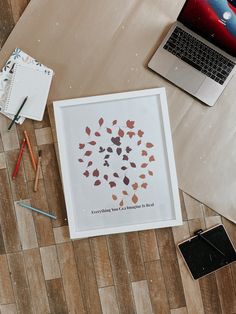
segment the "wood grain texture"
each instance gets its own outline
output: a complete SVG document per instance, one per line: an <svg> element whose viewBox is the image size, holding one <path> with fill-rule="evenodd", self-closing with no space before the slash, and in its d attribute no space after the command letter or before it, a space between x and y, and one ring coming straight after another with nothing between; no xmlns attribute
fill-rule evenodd
<svg viewBox="0 0 236 314"><path fill-rule="evenodd" d="M54 227L62 226L67 224L67 219L64 199L58 167L54 148L53 144L44 145L40 146L40 150L42 150L42 169L47 200L50 211L54 212L57 217L57 220L52 222Z"/></svg>
<svg viewBox="0 0 236 314"><path fill-rule="evenodd" d="M152 261L145 264L147 279L151 300L153 311L155 313L169 314L169 306L166 288L161 265L160 261L156 261Z"/></svg>
<svg viewBox="0 0 236 314"><path fill-rule="evenodd" d="M199 281L204 309L206 314L209 314L213 313L218 314L222 313L217 284L215 275L214 273L200 279Z"/></svg>
<svg viewBox="0 0 236 314"><path fill-rule="evenodd" d="M67 226L63 226L54 228L53 229L55 241L57 244L67 242L71 241L70 240L69 231L69 227Z"/></svg>
<svg viewBox="0 0 236 314"><path fill-rule="evenodd" d="M8 0L4 0L0 1L0 30L1 28L0 37L0 48L2 47L9 34L14 26L14 20L13 20L11 8L9 3Z"/></svg>
<svg viewBox="0 0 236 314"><path fill-rule="evenodd" d="M34 312L39 314L44 313L46 314L51 312L50 311L45 282L42 266L41 260L40 253L38 249L32 249L24 252L24 258L27 276L32 299L33 303Z"/></svg>
<svg viewBox="0 0 236 314"><path fill-rule="evenodd" d="M47 246L51 245L55 243L54 236L51 219L41 214L35 213L36 212L32 213L34 221L35 227L36 232L39 246ZM38 208L46 212L51 212L49 209L45 189L44 182L43 180L39 180L38 185L38 190L36 194L33 190L34 185L34 181L29 181L28 184L29 194L31 202L31 205L36 208Z"/></svg>
<svg viewBox="0 0 236 314"><path fill-rule="evenodd" d="M59 279L54 279L46 281L46 284L49 302L50 309L50 313L53 314L64 314L68 313L68 309L66 303L63 286L61 278L57 278Z"/></svg>
<svg viewBox="0 0 236 314"><path fill-rule="evenodd" d="M15 303L11 304L0 305L0 313L3 314L17 314L17 310L16 305Z"/></svg>
<svg viewBox="0 0 236 314"><path fill-rule="evenodd" d="M175 246L173 238L172 231L170 228L161 229L157 230L156 231L162 266L167 292L169 303L171 309L175 308L184 307L185 305L185 299L181 277L176 254L175 250Z"/></svg>
<svg viewBox="0 0 236 314"><path fill-rule="evenodd" d="M133 297L130 284L130 279L129 272L126 259L124 245L124 237L123 233L118 235L114 235L108 236L108 245L111 262L114 281L116 289L117 296L119 307L121 313L135 313L135 309Z"/></svg>
<svg viewBox="0 0 236 314"><path fill-rule="evenodd" d="M101 302L102 308L102 313L104 314L108 314L112 313L115 314L119 314L119 310L115 291L114 286L111 286L109 287L100 288L99 290L99 294Z"/></svg>
<svg viewBox="0 0 236 314"><path fill-rule="evenodd" d="M32 211L29 210L20 206L17 202L15 202L15 206L17 221L19 233L21 241L22 248L23 250L30 249L37 247L38 245L35 229L35 227L32 215ZM30 204L29 200L25 200L22 202L30 206Z"/></svg>
<svg viewBox="0 0 236 314"><path fill-rule="evenodd" d="M150 314L153 312L152 309L148 287L146 279L141 281L136 282L132 282L132 289L133 291L136 308L137 314L141 314L145 313Z"/></svg>
<svg viewBox="0 0 236 314"><path fill-rule="evenodd" d="M7 152L6 151L5 157L6 155L6 160L8 168L9 174L9 178L11 186L12 195L14 200L25 199L29 198L27 183L26 181L24 168L23 161L20 165L19 170L17 176L13 179L12 180L12 175L16 165L17 157L18 159L19 150L12 150Z"/></svg>
<svg viewBox="0 0 236 314"><path fill-rule="evenodd" d="M57 253L56 246L52 245L53 246L42 247L41 246L40 251L45 279L45 280L49 280L59 278L61 277L60 268L59 266Z"/></svg>
<svg viewBox="0 0 236 314"><path fill-rule="evenodd" d="M19 251L21 248L20 240L18 230L15 214L13 201L7 173L6 169L1 169L0 172L0 216L1 226L6 252L10 252Z"/></svg>
<svg viewBox="0 0 236 314"><path fill-rule="evenodd" d="M180 257L179 251L177 255L177 256L179 264L181 276L182 280L186 303L188 310L191 313L195 313L202 314L205 312L204 311L199 283L198 281L194 281L191 276L181 256ZM183 226L181 226L173 228L174 241L177 244L183 240L187 239L191 236L190 235L187 222L184 222ZM194 294L194 298L192 297Z"/></svg>
<svg viewBox="0 0 236 314"><path fill-rule="evenodd" d="M145 272L143 258L139 239L138 232L133 232L125 234L125 250L127 261L127 263L130 274L131 281L137 281L144 280L145 278Z"/></svg>
<svg viewBox="0 0 236 314"><path fill-rule="evenodd" d="M3 151L1 154L0 152L0 169L5 169L6 168L6 164L5 155Z"/></svg>
<svg viewBox="0 0 236 314"><path fill-rule="evenodd" d="M87 312L93 314L102 313L100 300L98 290L96 279L94 266L90 247L88 239L83 240L77 240L73 242L77 266L82 292L83 301L85 305Z"/></svg>
<svg viewBox="0 0 236 314"><path fill-rule="evenodd" d="M96 237L91 239L91 248L94 264L95 270L98 286L99 288L113 285L113 279L110 260L109 257L108 249L107 244L106 237Z"/></svg>
<svg viewBox="0 0 236 314"><path fill-rule="evenodd" d="M21 252L19 253L13 253L8 255L8 259L10 271L11 272L12 284L18 312L23 314L27 313L28 314L34 313L33 306L33 301L31 297L30 286L29 288L28 281L24 262L23 253Z"/></svg>
<svg viewBox="0 0 236 314"><path fill-rule="evenodd" d="M148 230L144 231L140 231L139 233L139 237L142 251L143 259L144 262L154 261L155 260L160 259L155 232L154 230Z"/></svg>
<svg viewBox="0 0 236 314"><path fill-rule="evenodd" d="M49 115L54 115L51 102L47 108L42 121L33 121L28 119L20 126L13 126L11 132L6 132L10 121L0 114L0 310L1 314L32 313L65 314L69 313L146 314L152 313L159 314L235 314L236 286L236 264L227 267L196 282L192 280L181 258L176 252L176 243L183 240L199 228L205 228L223 222L234 244L236 245L236 226L190 196L179 190L184 225L177 228L144 231L86 239L72 242L69 237L63 193L57 160L58 152L52 139L56 140L54 120L50 125ZM0 48L10 31L22 13L29 0L0 0ZM36 159L40 148L43 154L38 193L33 192L35 173L26 147L17 178L13 181L11 176L16 160L24 130L28 132ZM21 199L27 200L35 207L56 214L58 219L53 221L42 215L22 209L19 213L13 203ZM177 89L167 97L174 98L180 95ZM157 0L157 10L164 5L163 1ZM123 5L132 5L133 1L123 1ZM179 10L184 1L178 3ZM193 101L190 96L188 101Z"/></svg>
<svg viewBox="0 0 236 314"><path fill-rule="evenodd" d="M236 292L234 286L231 270L228 266L216 272L216 278L219 294L220 301L222 310L222 313L226 314L227 313L235 313L236 311ZM228 288L226 290L225 286L226 287Z"/></svg>
<svg viewBox="0 0 236 314"><path fill-rule="evenodd" d="M9 269L6 255L0 255L0 272L1 276L0 285L0 304L3 304L14 303L14 298L12 286Z"/></svg>
<svg viewBox="0 0 236 314"><path fill-rule="evenodd" d="M74 253L72 243L64 243L57 246L58 255L62 277L63 284L67 303L69 313L85 313L81 292L81 288L80 283L78 279L78 274L76 266Z"/></svg>

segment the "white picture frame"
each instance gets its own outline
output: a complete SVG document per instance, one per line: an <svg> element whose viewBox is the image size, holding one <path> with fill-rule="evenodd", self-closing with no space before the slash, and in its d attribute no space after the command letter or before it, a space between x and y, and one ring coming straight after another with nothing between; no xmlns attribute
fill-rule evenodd
<svg viewBox="0 0 236 314"><path fill-rule="evenodd" d="M70 234L72 239L110 234L182 225L182 219L171 133L165 88L156 88L143 90L65 100L53 102L63 185L67 211ZM115 175L114 182L109 179ZM147 140L148 135L152 142ZM148 162L143 162L145 157Z"/></svg>

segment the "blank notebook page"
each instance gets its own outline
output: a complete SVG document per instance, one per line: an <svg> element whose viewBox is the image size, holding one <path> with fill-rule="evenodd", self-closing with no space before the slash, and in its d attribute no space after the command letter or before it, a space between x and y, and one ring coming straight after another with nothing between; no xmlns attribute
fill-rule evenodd
<svg viewBox="0 0 236 314"><path fill-rule="evenodd" d="M42 120L47 100L52 78L53 71L49 69L36 70L32 68L16 63L7 101L4 110L8 113L12 114L16 114L25 97L28 96L28 98L21 112L20 111L20 116L40 121Z"/></svg>

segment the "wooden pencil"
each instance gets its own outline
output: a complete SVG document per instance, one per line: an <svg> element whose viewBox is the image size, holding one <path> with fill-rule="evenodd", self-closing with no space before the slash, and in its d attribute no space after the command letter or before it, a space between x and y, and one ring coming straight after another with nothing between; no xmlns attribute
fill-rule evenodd
<svg viewBox="0 0 236 314"><path fill-rule="evenodd" d="M35 179L34 187L34 191L35 193L38 189L39 171L40 172L41 156L41 149L39 152L38 162L37 163L37 167Z"/></svg>
<svg viewBox="0 0 236 314"><path fill-rule="evenodd" d="M24 134L26 140L30 155L33 167L36 172L37 169L36 162L34 157L32 149L28 135L26 130L25 129Z"/></svg>
<svg viewBox="0 0 236 314"><path fill-rule="evenodd" d="M20 165L22 157L23 152L26 144L26 139L24 138L22 142L21 146L17 160L12 176L12 179L16 179L14 178L16 177L19 170Z"/></svg>

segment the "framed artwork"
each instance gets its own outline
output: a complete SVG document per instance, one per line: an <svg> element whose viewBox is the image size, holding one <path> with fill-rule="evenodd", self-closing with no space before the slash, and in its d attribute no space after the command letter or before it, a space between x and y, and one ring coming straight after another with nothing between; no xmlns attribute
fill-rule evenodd
<svg viewBox="0 0 236 314"><path fill-rule="evenodd" d="M71 238L79 238L116 233L133 231L180 225L182 221L174 157L166 97L164 88L152 89L59 101L54 102L54 110L64 193L65 197Z"/></svg>

